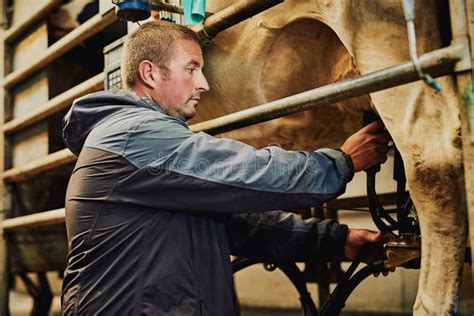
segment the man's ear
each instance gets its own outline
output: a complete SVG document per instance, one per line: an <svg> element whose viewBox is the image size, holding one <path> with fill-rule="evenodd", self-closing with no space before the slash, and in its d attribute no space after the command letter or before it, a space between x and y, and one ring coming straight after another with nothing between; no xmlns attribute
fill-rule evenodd
<svg viewBox="0 0 474 316"><path fill-rule="evenodd" d="M139 72L139 78L142 83L150 88L155 88L159 76L155 69L156 68L153 63L147 60L145 60L140 63L138 70Z"/></svg>

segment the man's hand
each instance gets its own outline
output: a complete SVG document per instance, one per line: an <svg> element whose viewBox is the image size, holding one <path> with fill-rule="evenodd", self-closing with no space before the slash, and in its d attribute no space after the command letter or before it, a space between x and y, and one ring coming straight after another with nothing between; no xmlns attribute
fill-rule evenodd
<svg viewBox="0 0 474 316"><path fill-rule="evenodd" d="M351 260L355 260L359 254L362 250L366 251L364 258L361 258L363 262L367 263L371 263L378 260L384 259L385 255L385 252L383 248L383 236L381 232L374 232L369 230L363 229L349 229L348 232L346 242L344 248L344 253L345 257Z"/></svg>
<svg viewBox="0 0 474 316"><path fill-rule="evenodd" d="M382 163L387 160L387 153L389 149L388 143L391 139L390 135L382 129L385 127L381 121L375 121L361 129L347 139L341 148L345 153L351 156L353 163L355 172L367 169L376 164Z"/></svg>
<svg viewBox="0 0 474 316"><path fill-rule="evenodd" d="M355 260L361 251L365 251L365 257L361 258L363 262L368 264L372 263L376 261L385 259L385 251L383 248L383 243L386 241L381 232L375 232L363 229L349 229L347 236L346 243L344 247L344 253L345 257L351 260ZM390 272L395 271L395 268L389 270L381 272L385 277ZM373 274L377 277L380 274L378 273Z"/></svg>

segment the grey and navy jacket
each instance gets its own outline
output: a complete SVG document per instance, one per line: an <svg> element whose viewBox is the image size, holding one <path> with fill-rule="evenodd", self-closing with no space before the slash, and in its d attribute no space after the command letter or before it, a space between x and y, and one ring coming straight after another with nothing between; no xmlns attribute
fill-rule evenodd
<svg viewBox="0 0 474 316"><path fill-rule="evenodd" d="M342 255L348 228L332 220L302 219L291 213L281 211L313 206L342 194L353 175L351 161L338 150L324 149L313 152L287 151L274 147L258 149L234 140L213 137L203 132L193 133L183 121L167 115L155 102L124 91L108 91L89 94L76 100L63 121L63 138L68 148L79 156L68 186L66 198L66 220L69 248L62 295L63 313L67 315L216 315L234 315L234 291L229 254L261 258L270 261L287 260L298 261L315 260L323 262Z"/></svg>

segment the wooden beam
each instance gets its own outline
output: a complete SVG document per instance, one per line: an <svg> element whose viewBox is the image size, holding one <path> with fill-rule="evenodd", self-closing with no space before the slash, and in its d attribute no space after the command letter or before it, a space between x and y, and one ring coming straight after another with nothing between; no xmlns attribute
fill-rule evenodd
<svg viewBox="0 0 474 316"><path fill-rule="evenodd" d="M63 2L60 0L49 0L44 3L40 4L39 6L35 6L33 1L32 4L32 9L33 11L31 15L25 16L24 20L20 22L15 24L5 32L4 38L5 44L10 44L28 30L28 28L39 21L45 17L53 10Z"/></svg>
<svg viewBox="0 0 474 316"><path fill-rule="evenodd" d="M74 154L67 149L64 149L34 161L24 166L7 170L3 174L3 180L6 182L15 182L24 180L43 172L59 167L74 161L78 158Z"/></svg>
<svg viewBox="0 0 474 316"><path fill-rule="evenodd" d="M1 0L0 3L0 25L2 36L4 36L5 30L8 26L8 22L7 15L8 5L7 0ZM1 75L3 76L3 72Z"/></svg>
<svg viewBox="0 0 474 316"><path fill-rule="evenodd" d="M7 241L1 226L0 228L0 315L8 315L9 295L9 286L8 279L9 274L7 246ZM6 201L8 197L5 190L3 181L0 181L0 224L3 221L7 204ZM3 40L0 40L0 77L3 77L5 72L5 44ZM0 133L0 173L3 173L5 162L4 158L5 156L5 146L3 133ZM3 88L0 88L0 124L3 124L4 120L5 104L5 92ZM1 10L0 15L1 15L0 20L5 21L7 20L6 14L6 10ZM5 31L1 25L0 27L0 39L2 39L5 33ZM0 8L6 8L6 0L1 0Z"/></svg>
<svg viewBox="0 0 474 316"><path fill-rule="evenodd" d="M18 229L36 227L40 226L56 224L65 222L65 208L60 209L52 210L29 215L21 216L4 220L2 223L2 229L6 232Z"/></svg>
<svg viewBox="0 0 474 316"><path fill-rule="evenodd" d="M35 123L45 119L53 114L70 106L73 100L88 93L94 92L104 88L104 82L105 74L101 73L89 79L70 89L50 100L45 104L28 115L27 116L12 120L3 125L3 131L6 135L11 134Z"/></svg>
<svg viewBox="0 0 474 316"><path fill-rule="evenodd" d="M76 46L99 32L117 20L114 10L110 10L103 15L98 14L88 20L52 45L31 64L6 76L3 83L4 86L7 90L33 74L64 54Z"/></svg>
<svg viewBox="0 0 474 316"><path fill-rule="evenodd" d="M0 224L0 315L9 315L9 262L7 238ZM5 70L9 65L6 64L11 60L7 57L6 46L4 40L5 31L2 25L0 28L0 79L5 75ZM9 207L9 203L10 197L3 181L0 181L0 223L3 221L6 211ZM2 88L0 88L0 124L3 124L5 116L5 110L7 106L7 98L6 91ZM5 154L6 148L5 139L3 133L0 133L0 173L2 173L5 168ZM7 21L6 10L1 10L0 15L1 15L0 20ZM7 8L6 0L0 0L2 3L0 4L2 9Z"/></svg>

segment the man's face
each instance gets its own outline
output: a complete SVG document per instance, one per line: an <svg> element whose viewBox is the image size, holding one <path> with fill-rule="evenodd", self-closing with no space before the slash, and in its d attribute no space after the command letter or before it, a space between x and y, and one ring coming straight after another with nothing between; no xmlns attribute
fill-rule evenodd
<svg viewBox="0 0 474 316"><path fill-rule="evenodd" d="M192 40L178 40L172 57L168 66L168 71L161 69L155 66L155 71L159 72L159 83L153 92L155 101L170 115L180 119L186 121L195 116L197 107L201 93L208 91L209 87L208 83L202 71L202 68L204 63L200 46Z"/></svg>

